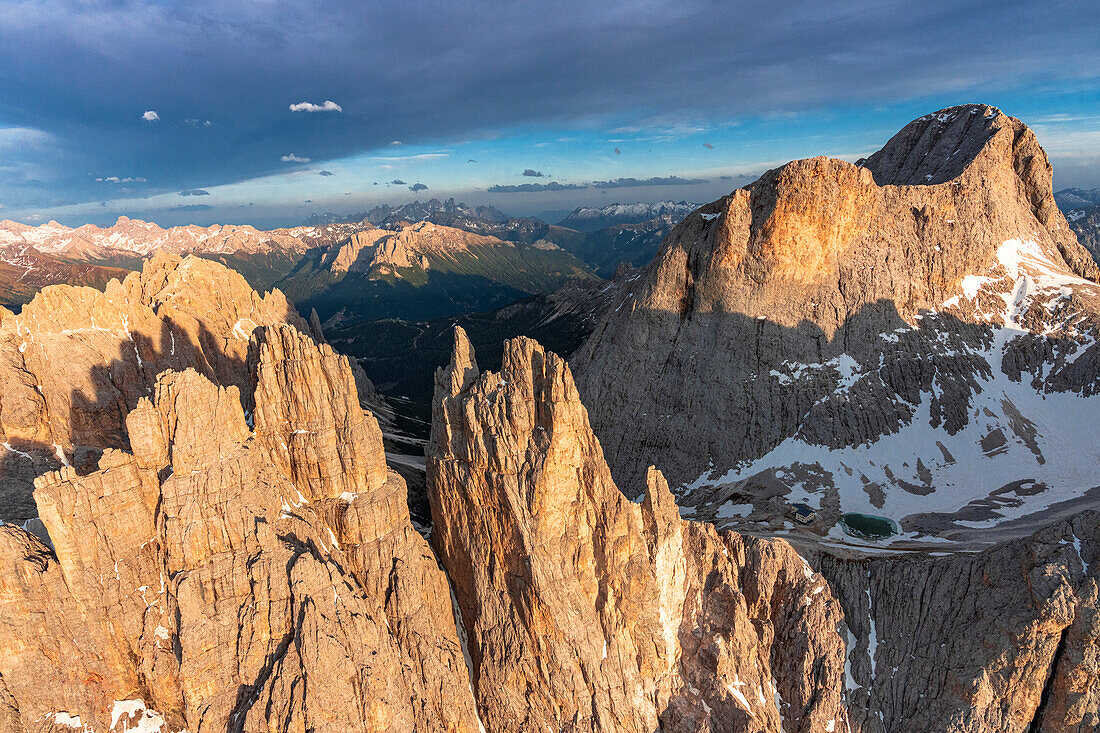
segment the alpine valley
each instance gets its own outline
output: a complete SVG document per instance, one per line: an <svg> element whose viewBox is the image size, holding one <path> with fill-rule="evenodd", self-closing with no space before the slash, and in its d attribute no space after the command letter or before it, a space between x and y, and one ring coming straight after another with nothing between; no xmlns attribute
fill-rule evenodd
<svg viewBox="0 0 1100 733"><path fill-rule="evenodd" d="M1051 166L1037 136L1023 122L984 104L952 107L914 119L873 154L854 163L822 157L792 161L711 203L620 204L579 208L554 223L445 200L343 215L319 214L300 227L263 231L245 225L167 228L125 217L109 228L0 223L0 589L0 733L424 732L1037 733L1100 731L1100 266L1096 266L1096 191L1053 191Z"/></svg>

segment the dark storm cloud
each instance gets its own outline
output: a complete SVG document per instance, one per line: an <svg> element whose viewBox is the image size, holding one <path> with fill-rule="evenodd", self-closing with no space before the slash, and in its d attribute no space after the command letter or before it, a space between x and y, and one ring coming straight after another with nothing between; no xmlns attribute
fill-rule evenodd
<svg viewBox="0 0 1100 733"><path fill-rule="evenodd" d="M545 176L541 171L537 171L530 168L526 168L521 175L527 177L536 177L540 178Z"/></svg>
<svg viewBox="0 0 1100 733"><path fill-rule="evenodd" d="M319 175L323 177L331 177L335 175L332 171L326 170L322 170L318 172L318 176Z"/></svg>
<svg viewBox="0 0 1100 733"><path fill-rule="evenodd" d="M213 206L205 204L189 204L187 205L179 205L171 208L172 210L179 211L203 211L212 209Z"/></svg>
<svg viewBox="0 0 1100 733"><path fill-rule="evenodd" d="M410 191L414 192L414 193L429 189L426 185L418 182L408 187Z"/></svg>
<svg viewBox="0 0 1100 733"><path fill-rule="evenodd" d="M210 195L209 192L203 189L187 189L178 192L178 195L183 196L205 196Z"/></svg>
<svg viewBox="0 0 1100 733"><path fill-rule="evenodd" d="M397 137L406 142L448 141L519 125L555 124L613 117L637 122L664 116L709 119L903 101L919 93L971 101L985 91L1093 80L1100 76L1100 17L1093 0L1040 3L1022 0L854 0L845 3L666 0L465 3L272 0L268 2L93 0L36 0L0 4L0 125L42 131L55 141L50 151L20 151L24 164L46 166L50 195L99 201L84 171L141 169L163 192L226 183L286 169L280 158L294 149L318 161L383 147ZM0 186L5 205L42 195L44 188L8 178ZM330 113L290 112L304 100L340 100ZM152 110L159 121L142 120Z"/></svg>
<svg viewBox="0 0 1100 733"><path fill-rule="evenodd" d="M630 178L621 178L605 181L597 181L592 183L592 187L599 189L626 188L648 186L667 186L692 185L704 183L703 179L686 179L676 176L654 177L642 179Z"/></svg>
<svg viewBox="0 0 1100 733"><path fill-rule="evenodd" d="M389 182L389 183L393 185L406 185L406 181L399 179L395 179Z"/></svg>
<svg viewBox="0 0 1100 733"><path fill-rule="evenodd" d="M582 190L588 187L584 185L572 184L563 184L554 182L543 184L535 183L515 185L493 185L487 189L487 193L522 193L555 191Z"/></svg>

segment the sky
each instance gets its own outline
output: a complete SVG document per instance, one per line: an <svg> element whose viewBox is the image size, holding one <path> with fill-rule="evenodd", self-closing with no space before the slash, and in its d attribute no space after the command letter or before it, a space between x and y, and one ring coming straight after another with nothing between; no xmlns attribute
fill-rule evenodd
<svg viewBox="0 0 1100 733"><path fill-rule="evenodd" d="M933 0L773 1L632 0L563 1L207 0L132 2L128 0L0 0L0 217L29 223L110 224L121 214L168 224L243 223L267 227L296 225L314 212L354 213L378 204L451 197L522 216L610 202L715 199L792 159L820 154L854 160L875 151L910 120L943 107L968 102L988 102L1034 127L1055 168L1055 187L1100 187L1100 11L1094 1Z"/></svg>

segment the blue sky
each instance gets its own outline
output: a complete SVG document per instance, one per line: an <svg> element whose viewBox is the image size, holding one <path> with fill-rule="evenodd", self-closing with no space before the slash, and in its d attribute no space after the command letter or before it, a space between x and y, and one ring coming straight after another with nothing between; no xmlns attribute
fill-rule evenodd
<svg viewBox="0 0 1100 733"><path fill-rule="evenodd" d="M788 159L824 154L853 160L874 151L909 120L944 106L973 101L990 102L1033 126L1055 165L1055 186L1100 187L1100 16L1092 2L801 2L610 1L606 2L282 2L275 0L165 2L4 0L0 13L0 219L110 224L120 213L168 224L251 223L264 226L294 225L314 211L357 212L379 203L449 196L522 215L603 202L666 199L713 200Z"/></svg>

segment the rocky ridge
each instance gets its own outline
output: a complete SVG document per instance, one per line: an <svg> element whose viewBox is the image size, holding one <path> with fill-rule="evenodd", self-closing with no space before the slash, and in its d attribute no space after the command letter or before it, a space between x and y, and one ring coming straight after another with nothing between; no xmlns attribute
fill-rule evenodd
<svg viewBox="0 0 1100 733"><path fill-rule="evenodd" d="M488 730L684 731L845 730L846 720L842 691L843 650L837 605L823 582L786 543L717 533L711 526L682 520L661 473L650 470L642 504L631 503L616 488L564 360L524 337L506 342L500 373L479 373L466 334L456 328L452 364L438 372L432 438L428 450L428 483L434 524L431 541L451 579L467 633L475 690L482 719Z"/></svg>
<svg viewBox="0 0 1100 733"><path fill-rule="evenodd" d="M357 232L347 240L333 245L327 251L322 263L335 273L352 272L394 274L401 268L430 269L432 258L452 258L459 253L469 253L480 248L515 248L517 244L491 236L486 236L451 227L441 226L425 221L412 224L400 224L397 229L373 228ZM546 249L559 249L555 244L548 243L531 245Z"/></svg>
<svg viewBox="0 0 1100 733"><path fill-rule="evenodd" d="M249 730L366 730L477 731L478 723L444 574L408 518L404 482L385 467L380 431L374 417L360 409L349 362L287 324L256 329L247 399L237 386L220 387L192 369L161 372L152 395L141 398L127 417L130 451L107 449L94 472L80 476L70 467L38 478L34 495L54 551L11 525L0 528L2 564L0 640L0 729L15 731L52 729L180 731ZM250 429L243 403L254 403L255 429Z"/></svg>
<svg viewBox="0 0 1100 733"><path fill-rule="evenodd" d="M846 694L852 730L864 733L950 731L1086 732L1100 727L1100 520L1097 512L1083 512L1071 519L1053 523L1032 535L976 553L936 553L848 558L828 549L806 552L844 608L846 644Z"/></svg>
<svg viewBox="0 0 1100 733"><path fill-rule="evenodd" d="M127 449L126 415L141 399L152 394L158 374L167 369L193 368L217 384L245 391L249 381L246 365L250 338L256 327L284 323L307 327L278 290L261 297L238 274L218 264L194 257L181 258L160 251L144 263L143 270L109 282L104 290L60 285L45 288L17 315L0 310L0 436L3 447L0 493L3 497L3 520L21 521L34 516L30 485L36 475L70 465L82 472L93 466L104 449Z"/></svg>
<svg viewBox="0 0 1100 733"><path fill-rule="evenodd" d="M639 507L617 493L563 361L523 338L510 343L503 372L517 387L501 391L497 375L475 377L472 356L460 331L452 367L442 374L431 495L443 527L434 541L453 581L457 616L443 569L409 521L403 481L386 469L378 424L359 408L349 361L287 323L258 328L251 334L248 387L219 386L195 370L165 370L125 419L130 448L104 450L94 471L83 474L68 466L37 478L35 498L52 549L17 526L0 526L0 730L317 730L507 731L543 723L574 730L651 730L658 721L668 730L770 730L807 731L831 728L844 719L840 609L820 578L785 542L740 539L681 519L663 478L651 472L647 500ZM461 568L475 555L498 552L503 564ZM467 530L505 529L488 544ZM522 460L527 486L513 484ZM480 406L491 383L494 404Z"/></svg>

